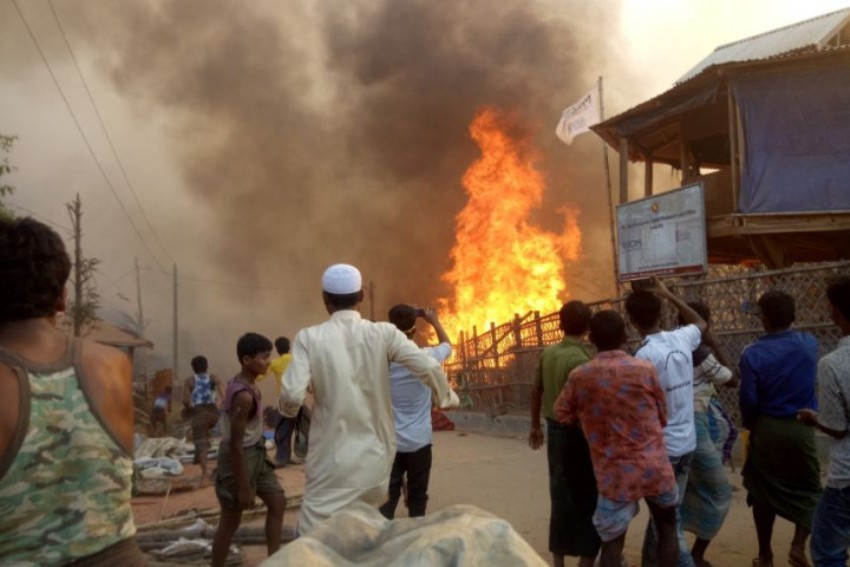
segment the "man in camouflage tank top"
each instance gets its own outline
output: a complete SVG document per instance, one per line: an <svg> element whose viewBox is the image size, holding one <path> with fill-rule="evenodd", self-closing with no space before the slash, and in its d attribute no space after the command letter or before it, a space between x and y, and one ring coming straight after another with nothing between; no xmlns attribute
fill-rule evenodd
<svg viewBox="0 0 850 567"><path fill-rule="evenodd" d="M50 228L30 218L0 221L0 390L5 394L0 397L0 563L21 566L54 566L72 564L92 566L137 566L146 564L136 544L131 504L133 429L132 374L129 359L117 350L85 340L72 339L57 328L57 313L65 311L65 286L71 266L62 239Z"/></svg>

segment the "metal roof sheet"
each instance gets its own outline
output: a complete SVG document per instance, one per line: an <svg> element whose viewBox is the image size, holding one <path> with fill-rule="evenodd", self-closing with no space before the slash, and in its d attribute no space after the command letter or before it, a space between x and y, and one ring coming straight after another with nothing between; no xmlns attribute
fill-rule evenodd
<svg viewBox="0 0 850 567"><path fill-rule="evenodd" d="M819 51L850 21L850 7L751 37L720 46L682 76L675 84L680 84L696 76L709 67L726 63L766 59L790 52L805 50Z"/></svg>

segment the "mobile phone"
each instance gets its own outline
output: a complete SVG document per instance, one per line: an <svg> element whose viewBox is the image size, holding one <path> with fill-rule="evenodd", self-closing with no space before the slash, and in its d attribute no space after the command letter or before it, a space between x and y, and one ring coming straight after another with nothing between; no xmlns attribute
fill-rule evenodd
<svg viewBox="0 0 850 567"><path fill-rule="evenodd" d="M415 311L416 317L423 318L424 318L425 314L425 310L421 308L416 308Z"/></svg>

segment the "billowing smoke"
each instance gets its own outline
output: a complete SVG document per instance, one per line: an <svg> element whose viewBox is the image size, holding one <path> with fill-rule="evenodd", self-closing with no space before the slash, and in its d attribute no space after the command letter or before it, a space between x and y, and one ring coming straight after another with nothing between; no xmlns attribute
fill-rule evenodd
<svg viewBox="0 0 850 567"><path fill-rule="evenodd" d="M289 332L321 318L317 279L327 264L343 260L360 266L366 280L375 282L378 318L396 301L432 302L447 292L439 276L448 269L456 215L465 204L460 179L478 151L466 131L477 109L486 104L510 109L533 135L548 186L538 222L557 231L563 220L554 210L567 201L581 209L586 252L608 254L607 217L600 144L577 144L568 149L552 134L561 110L593 85L609 51L606 41L616 38L618 7L616 2L382 0L322 2L238 2L230 0L170 0L100 3L79 0L62 4L61 12L77 37L86 37L100 57L98 67L125 97L144 111L167 117L172 151L180 162L186 188L215 225L194 231L188 217L184 238L197 241L175 245L180 253L191 248L228 280L287 288L273 294L275 306L256 306L259 295L237 290L218 300L256 307L246 320L285 323ZM593 287L573 290L573 297L592 298Z"/></svg>

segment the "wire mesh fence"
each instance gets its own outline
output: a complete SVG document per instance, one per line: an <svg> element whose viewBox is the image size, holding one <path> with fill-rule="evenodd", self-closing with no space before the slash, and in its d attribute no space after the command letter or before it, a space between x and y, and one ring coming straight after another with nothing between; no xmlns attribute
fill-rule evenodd
<svg viewBox="0 0 850 567"><path fill-rule="evenodd" d="M829 320L825 291L827 280L837 275L850 275L850 261L839 262L804 265L782 270L772 270L743 266L712 266L707 275L668 282L668 286L687 301L701 300L711 308L711 326L732 360L736 362L745 346L757 339L763 332L759 318L749 313L747 306L755 303L761 294L774 288L792 294L796 302L796 320L793 328L810 332L819 340L820 356L834 349L840 337L838 328ZM446 369L459 392L463 408L495 415L528 413L535 370L543 348L562 339L558 313L544 314L532 312L524 315L517 314L512 321L481 330L474 328L469 334L462 334ZM718 394L729 412L739 419L736 388L722 388ZM623 297L589 303L592 310L613 309L623 313ZM668 307L663 316L663 326L668 329L676 326L676 313ZM630 328L630 347L636 346L638 338Z"/></svg>

